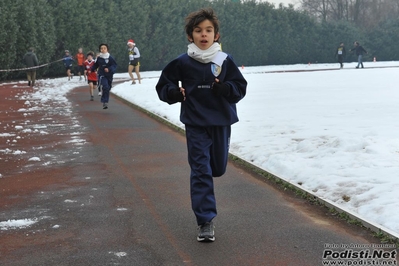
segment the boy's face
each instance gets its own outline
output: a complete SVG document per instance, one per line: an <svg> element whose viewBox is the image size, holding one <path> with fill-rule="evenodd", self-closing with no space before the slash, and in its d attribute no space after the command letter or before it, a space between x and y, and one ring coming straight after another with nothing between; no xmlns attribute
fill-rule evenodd
<svg viewBox="0 0 399 266"><path fill-rule="evenodd" d="M90 62L93 58L93 56L91 55L87 55L87 58Z"/></svg>
<svg viewBox="0 0 399 266"><path fill-rule="evenodd" d="M192 34L192 38L189 37L189 40L194 42L194 44L202 50L205 50L209 48L219 37L219 33L215 34L214 27L210 20L205 20L196 26L195 26Z"/></svg>
<svg viewBox="0 0 399 266"><path fill-rule="evenodd" d="M100 48L101 53L107 53L108 51L107 47L104 45L103 44Z"/></svg>

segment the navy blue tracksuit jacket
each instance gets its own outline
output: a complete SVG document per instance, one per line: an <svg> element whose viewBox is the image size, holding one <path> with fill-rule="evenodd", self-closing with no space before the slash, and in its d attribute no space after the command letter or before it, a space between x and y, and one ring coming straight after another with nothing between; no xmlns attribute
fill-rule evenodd
<svg viewBox="0 0 399 266"><path fill-rule="evenodd" d="M231 125L238 121L236 105L246 94L246 81L230 56L224 60L219 73L215 69L215 63L200 63L186 54L183 54L171 62L165 67L157 84L156 89L160 100L172 104L177 103L168 97L168 91L178 89L178 82L182 81L182 86L185 90L186 100L181 103L180 121L185 124L188 153L188 160L191 168L190 181L192 208L196 216L198 226L210 221L217 215L213 183L213 178L224 174L226 169L231 129ZM229 90L227 94L217 97L212 91L212 85L216 77L221 83L228 84Z"/></svg>
<svg viewBox="0 0 399 266"><path fill-rule="evenodd" d="M108 103L109 101L109 94L112 87L113 76L116 71L117 65L116 61L115 60L112 56L110 56L106 59L99 56L98 56L94 64L91 69L91 71L93 71L97 70L97 73L99 77L99 85L101 86L102 90L101 102L104 103ZM108 68L109 72L105 72L103 69Z"/></svg>

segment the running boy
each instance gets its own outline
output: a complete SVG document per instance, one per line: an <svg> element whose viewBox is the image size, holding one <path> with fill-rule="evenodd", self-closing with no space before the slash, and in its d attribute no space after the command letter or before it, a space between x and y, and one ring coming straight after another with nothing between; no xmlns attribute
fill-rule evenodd
<svg viewBox="0 0 399 266"><path fill-rule="evenodd" d="M140 58L140 54L139 50L132 39L131 39L129 40L128 40L127 44L129 48L128 49L129 60L128 73L132 80L132 85L135 84L136 84L133 74L133 70L135 70L135 74L136 72L138 82L141 84L141 79L139 71L140 65L140 61L139 63Z"/></svg>
<svg viewBox="0 0 399 266"><path fill-rule="evenodd" d="M94 53L91 51L87 53L87 58L83 64L85 69L85 77L87 74L88 85L89 83L90 100L93 101L94 99L93 94L94 86L97 86L97 74L95 71L91 71L91 69L95 63L95 62L93 59Z"/></svg>
<svg viewBox="0 0 399 266"><path fill-rule="evenodd" d="M113 57L109 54L108 49L108 44L100 44L99 48L100 54L97 58L94 64L91 68L91 71L94 72L97 68L99 79L98 81L102 89L101 101L103 104L103 109L107 109L109 100L109 94L112 87L113 76L116 70L117 64Z"/></svg>
<svg viewBox="0 0 399 266"><path fill-rule="evenodd" d="M246 93L247 82L229 55L222 52L218 42L220 37L219 30L219 23L215 13L212 9L202 9L188 15L186 19L185 31L190 42L187 53L181 55L169 63L164 69L156 86L159 99L170 104L181 102L180 121L185 124L188 153L188 161L191 169L190 180L191 200L192 206L198 225L198 232L197 241L215 241L213 220L217 214L214 190L213 177L218 177L224 174L226 170L231 130L231 125L238 121L236 109L236 103L242 99ZM183 83L179 89L179 82Z"/></svg>
<svg viewBox="0 0 399 266"><path fill-rule="evenodd" d="M72 67L74 59L71 55L70 57L69 50L65 50L65 54L63 58L63 63L66 70L67 76L68 76L68 80L69 80L74 77L73 76L71 72Z"/></svg>
<svg viewBox="0 0 399 266"><path fill-rule="evenodd" d="M102 94L101 87L99 82L97 82L98 96L101 96ZM96 56L94 60L96 62L100 55L100 52L98 52L97 51ZM97 81L99 80L99 76L97 72Z"/></svg>

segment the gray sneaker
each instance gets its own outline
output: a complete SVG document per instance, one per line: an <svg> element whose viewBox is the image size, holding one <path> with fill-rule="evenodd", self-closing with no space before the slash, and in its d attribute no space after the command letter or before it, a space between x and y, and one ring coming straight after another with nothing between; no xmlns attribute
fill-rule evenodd
<svg viewBox="0 0 399 266"><path fill-rule="evenodd" d="M103 109L108 109L108 105L105 103L103 103Z"/></svg>
<svg viewBox="0 0 399 266"><path fill-rule="evenodd" d="M208 222L206 222L206 223L198 227L198 231L197 241L202 242L211 242L215 241L214 230L214 225L212 221Z"/></svg>

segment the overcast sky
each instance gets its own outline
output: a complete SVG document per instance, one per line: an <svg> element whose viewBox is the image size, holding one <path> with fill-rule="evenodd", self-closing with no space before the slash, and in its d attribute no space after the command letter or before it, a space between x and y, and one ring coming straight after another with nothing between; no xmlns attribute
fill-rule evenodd
<svg viewBox="0 0 399 266"><path fill-rule="evenodd" d="M298 0L261 0L263 3L263 1L267 2L265 1L275 4L277 6L281 3L285 4L283 5L294 4L298 2Z"/></svg>

